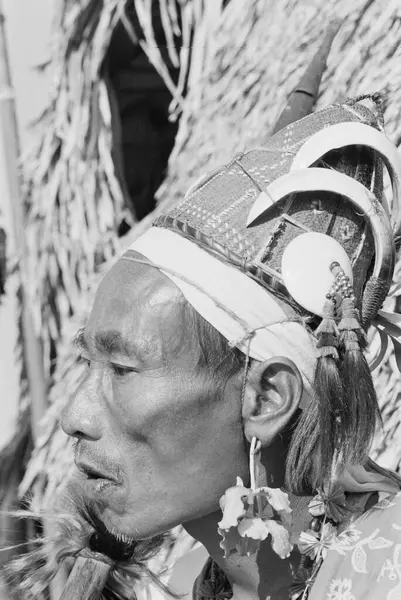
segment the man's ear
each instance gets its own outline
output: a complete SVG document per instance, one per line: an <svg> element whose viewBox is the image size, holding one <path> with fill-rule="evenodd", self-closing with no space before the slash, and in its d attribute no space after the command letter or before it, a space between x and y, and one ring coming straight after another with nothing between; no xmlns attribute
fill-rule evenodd
<svg viewBox="0 0 401 600"><path fill-rule="evenodd" d="M244 396L242 411L245 435L249 443L254 436L259 439L263 446L268 446L285 427L291 419L298 407L303 393L303 384L301 375L294 362L287 358L278 356L260 363L255 363L250 370Z"/></svg>

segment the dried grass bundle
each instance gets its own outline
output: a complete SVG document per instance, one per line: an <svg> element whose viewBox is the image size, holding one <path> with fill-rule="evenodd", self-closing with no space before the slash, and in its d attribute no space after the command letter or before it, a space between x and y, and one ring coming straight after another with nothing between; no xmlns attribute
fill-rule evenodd
<svg viewBox="0 0 401 600"><path fill-rule="evenodd" d="M63 3L50 67L53 75L53 86L51 103L36 124L39 142L24 159L24 185L28 217L26 232L29 252L29 290L33 303L36 327L42 341L46 363L46 373L50 372L50 357L55 355L62 336L64 323L81 308L81 295L87 288L90 277L98 264L112 256L116 247L116 227L124 210L124 201L111 156L113 140L108 92L102 73L103 63L112 32L126 3L120 0L74 2L67 0Z"/></svg>

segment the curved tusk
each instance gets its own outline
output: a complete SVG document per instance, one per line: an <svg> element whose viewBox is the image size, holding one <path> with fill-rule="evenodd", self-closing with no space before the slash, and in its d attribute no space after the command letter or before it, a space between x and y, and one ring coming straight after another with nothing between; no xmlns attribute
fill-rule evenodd
<svg viewBox="0 0 401 600"><path fill-rule="evenodd" d="M301 147L295 156L291 166L290 171L308 167L328 152L332 150L353 145L361 145L375 150L380 156L385 164L391 180L393 197L393 208L392 224L394 236L398 237L401 233L401 157L396 147L384 134L370 126L362 123L346 122L327 127L312 135Z"/></svg>
<svg viewBox="0 0 401 600"><path fill-rule="evenodd" d="M248 216L247 226L251 225L273 205L288 195L301 192L324 191L338 194L347 198L351 203L364 217L371 227L375 245L375 263L372 277L382 278L387 281L391 281L394 269L395 259L395 248L393 236L389 219L382 205L367 188L352 178L333 170L312 167L291 172L279 178L270 184L262 194L256 200Z"/></svg>

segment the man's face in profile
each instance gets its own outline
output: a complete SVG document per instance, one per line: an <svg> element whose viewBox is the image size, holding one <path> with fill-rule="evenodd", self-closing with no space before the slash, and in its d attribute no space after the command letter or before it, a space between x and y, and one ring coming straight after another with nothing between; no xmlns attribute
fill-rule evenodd
<svg viewBox="0 0 401 600"><path fill-rule="evenodd" d="M247 460L242 429L240 393L241 378L238 374L223 382L215 376L215 367L205 364L195 330L192 310L174 284L155 268L120 259L106 276L99 287L88 323L79 338L81 357L87 364L87 373L74 398L63 411L62 428L78 440L76 451L77 479L84 495L95 503L96 511L108 530L139 539L155 535L178 524L188 522L218 509L218 500L227 488L234 484L237 474L247 480Z"/></svg>

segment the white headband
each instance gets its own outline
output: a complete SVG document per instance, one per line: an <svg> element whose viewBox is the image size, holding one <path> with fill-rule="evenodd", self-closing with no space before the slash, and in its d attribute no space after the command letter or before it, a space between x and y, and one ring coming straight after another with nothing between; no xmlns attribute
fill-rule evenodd
<svg viewBox="0 0 401 600"><path fill-rule="evenodd" d="M301 324L287 315L271 294L245 274L215 258L192 242L173 232L162 228L153 227L131 245L130 249L138 252L161 269L176 285L193 308L233 345L252 358L261 361L277 356L283 356L292 360L300 370L303 379L305 391L300 407L305 408L312 393L313 374L317 356L315 339Z"/></svg>

